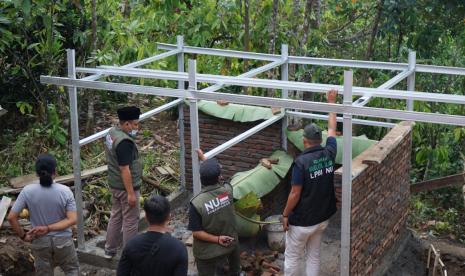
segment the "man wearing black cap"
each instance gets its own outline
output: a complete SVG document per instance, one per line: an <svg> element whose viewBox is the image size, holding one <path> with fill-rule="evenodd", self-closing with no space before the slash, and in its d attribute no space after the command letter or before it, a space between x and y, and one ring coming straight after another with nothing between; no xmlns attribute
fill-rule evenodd
<svg viewBox="0 0 465 276"><path fill-rule="evenodd" d="M283 227L286 232L285 269L285 276L299 276L303 275L316 276L319 272L319 258L321 237L328 224L328 220L336 211L336 201L333 184L335 159L337 151L336 134L336 113L330 113L328 120L328 135L325 147L320 146L322 141L321 130L316 124L305 125L303 137L304 151L294 161L292 174L291 189L286 206L283 212ZM336 103L337 90L329 90L327 97L328 103ZM301 271L303 264L306 272Z"/></svg>
<svg viewBox="0 0 465 276"><path fill-rule="evenodd" d="M228 184L219 184L221 171L220 165L216 159L206 159L201 149L197 150L199 157L203 162L200 166L200 174L202 189L200 193L192 198L190 202L189 219L189 224L188 229L192 231L194 239L193 248L193 252L196 262L199 276L204 276L225 275L222 271L224 263L228 262L229 271L229 275L239 275L240 271L240 263L238 239L236 228L233 201L233 192L232 187Z"/></svg>
<svg viewBox="0 0 465 276"><path fill-rule="evenodd" d="M142 167L138 149L134 139L139 128L139 123L140 109L133 106L121 108L117 110L119 121L119 125L110 129L106 137L105 146L106 155L108 166L108 183L111 189L112 197L112 208L110 218L107 229L107 234L105 248L105 254L109 257L113 257L116 253L121 240L121 228L123 233L122 241L124 246L128 240L138 233L139 209L139 199L140 195L139 190L141 185Z"/></svg>

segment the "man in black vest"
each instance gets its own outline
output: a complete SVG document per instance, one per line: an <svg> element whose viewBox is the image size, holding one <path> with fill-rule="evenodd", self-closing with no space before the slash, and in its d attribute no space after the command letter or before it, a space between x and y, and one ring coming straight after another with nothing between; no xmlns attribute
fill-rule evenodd
<svg viewBox="0 0 465 276"><path fill-rule="evenodd" d="M193 248L193 252L196 262L199 276L204 276L225 275L222 271L224 263L228 262L229 270L229 275L239 275L240 271L240 263L238 239L235 222L233 199L233 190L230 184L219 184L221 171L220 165L216 159L206 159L202 151L198 149L199 158L203 161L200 167L200 174L202 189L200 193L191 199L189 214L189 224L188 229L192 231L194 239Z"/></svg>
<svg viewBox="0 0 465 276"><path fill-rule="evenodd" d="M330 112L328 122L328 135L325 147L320 146L322 141L321 130L316 124L305 125L303 137L304 151L294 161L292 174L291 189L286 206L283 213L283 226L286 233L285 266L285 276L299 276L303 275L312 276L318 275L320 263L320 246L322 235L328 224L328 220L337 211L333 180L335 160L337 151L336 134L336 114ZM328 103L336 103L337 90L330 90L327 95ZM305 265L305 273L302 273L302 265Z"/></svg>

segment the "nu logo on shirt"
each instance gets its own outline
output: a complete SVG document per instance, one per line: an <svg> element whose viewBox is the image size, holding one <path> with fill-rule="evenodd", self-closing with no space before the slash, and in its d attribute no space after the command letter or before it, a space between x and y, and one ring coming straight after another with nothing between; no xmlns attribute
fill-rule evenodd
<svg viewBox="0 0 465 276"><path fill-rule="evenodd" d="M222 208L227 206L230 205L229 194L229 192L225 192L225 193L219 195L215 198L204 203L205 208L207 212L207 214L211 214L221 209Z"/></svg>

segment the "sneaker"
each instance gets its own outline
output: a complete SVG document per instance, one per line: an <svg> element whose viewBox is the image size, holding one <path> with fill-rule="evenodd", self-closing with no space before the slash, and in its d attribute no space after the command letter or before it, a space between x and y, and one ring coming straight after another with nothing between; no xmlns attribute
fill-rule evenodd
<svg viewBox="0 0 465 276"><path fill-rule="evenodd" d="M116 256L116 251L112 251L105 249L104 253L104 257L108 259L111 259Z"/></svg>

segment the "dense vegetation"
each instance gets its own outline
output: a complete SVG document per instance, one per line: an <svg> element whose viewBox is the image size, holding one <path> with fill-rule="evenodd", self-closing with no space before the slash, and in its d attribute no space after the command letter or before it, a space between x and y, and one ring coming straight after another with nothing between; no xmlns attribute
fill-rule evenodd
<svg viewBox="0 0 465 276"><path fill-rule="evenodd" d="M8 178L32 172L32 160L39 152L52 151L60 160L59 174L71 172L67 94L64 89L40 84L39 75L65 75L66 61L65 48L76 48L77 65L92 66L106 64L125 64L157 53L155 41L175 43L176 35L184 35L186 45L274 53L279 53L281 44L288 44L292 55L300 55L335 58L406 62L408 49L416 50L418 63L465 67L465 3L461 0L430 1L426 0L356 0L346 1L324 0L118 0L99 1L95 0L52 1L42 0L5 0L0 2L0 105L10 111L1 118L2 128L0 143L0 185L6 185ZM424 180L460 172L464 169L464 129L439 125L417 124L414 130L412 182ZM427 225L432 234L451 234L451 238L465 243L464 207L460 189L449 188L417 195L412 198L412 225L422 228L429 219L441 222ZM82 133L92 133L95 128L94 110L114 112L114 106L133 100L131 96L113 93L99 92L95 93L81 93L79 105L81 116ZM453 94L464 94L465 77L428 74L416 74L416 90ZM213 57L198 56L198 71L236 75L262 63ZM291 66L290 79L327 83L341 83L343 68L308 66ZM354 70L356 84L376 87L394 75L391 71ZM416 103L414 110L464 115L464 107L450 104ZM101 162L101 146L95 145L83 148L83 167ZM390 100L373 99L368 105L402 109L406 102ZM169 58L145 67L176 70L174 58ZM385 133L383 129L363 127L356 130L378 140ZM154 84L175 87L173 82L123 79L135 83ZM246 94L280 93L247 88ZM280 77L275 69L261 77ZM405 81L395 86L402 89L406 87Z"/></svg>

